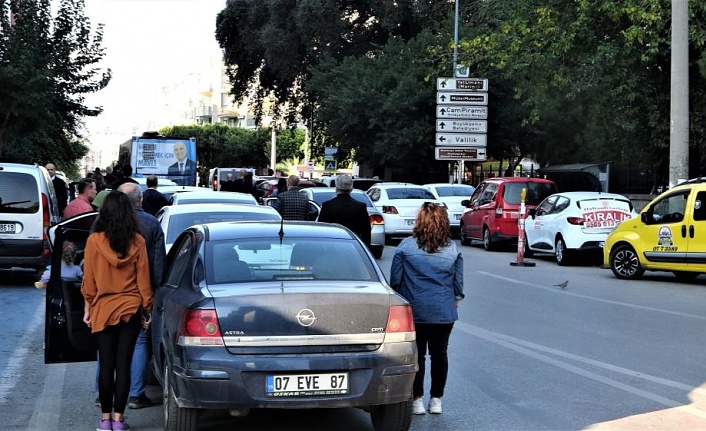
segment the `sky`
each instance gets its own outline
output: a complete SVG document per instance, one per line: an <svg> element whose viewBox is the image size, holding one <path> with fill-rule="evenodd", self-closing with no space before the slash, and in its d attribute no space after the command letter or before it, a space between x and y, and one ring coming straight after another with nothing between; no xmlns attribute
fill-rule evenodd
<svg viewBox="0 0 706 431"><path fill-rule="evenodd" d="M157 104L159 94L188 79L190 74L197 74L208 70L210 62L219 57L220 50L214 36L216 15L224 8L226 0L85 0L85 14L89 19L94 30L100 22L105 25L103 45L107 52L100 67L112 69L113 78L103 91L86 96L87 106L102 106L105 110L99 117L85 119L90 139L98 146L113 145L117 146L123 141L146 130L155 130L161 125L155 124L160 108Z"/></svg>

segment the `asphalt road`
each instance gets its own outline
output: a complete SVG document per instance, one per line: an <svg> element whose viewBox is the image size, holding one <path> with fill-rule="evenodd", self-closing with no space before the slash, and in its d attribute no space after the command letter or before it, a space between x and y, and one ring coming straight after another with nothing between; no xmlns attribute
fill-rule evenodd
<svg viewBox="0 0 706 431"><path fill-rule="evenodd" d="M706 430L706 353L703 338L706 315L706 275L688 283L679 282L670 274L649 273L640 281L627 282L615 279L610 271L588 264L560 268L550 257L538 257L534 268L510 266L517 257L512 250L488 253L477 247L464 247L466 299L460 305L460 320L455 324L449 348L450 370L442 415L414 416L412 431L476 430ZM1 272L0 281L0 430L94 430L100 411L93 405L95 364L43 365L44 292L33 287L34 278ZM202 424L202 431L316 430L373 431L367 414L356 409L338 410L255 411L243 419L220 414L208 414ZM135 431L152 431L162 429L161 406L127 411L126 417ZM395 247L387 247L380 264L387 274ZM151 385L147 395L159 400L161 388ZM569 280L566 290L554 285Z"/></svg>

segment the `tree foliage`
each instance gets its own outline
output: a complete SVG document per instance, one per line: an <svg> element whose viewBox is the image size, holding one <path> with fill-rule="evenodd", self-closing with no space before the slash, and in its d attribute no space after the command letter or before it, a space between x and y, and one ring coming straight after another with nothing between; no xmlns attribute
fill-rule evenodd
<svg viewBox="0 0 706 431"><path fill-rule="evenodd" d="M450 2L406 0L393 2L386 0L228 0L225 8L217 17L216 37L223 51L228 76L233 86L232 94L238 102L247 96L254 100L258 117L262 115L263 101L272 94L275 100L275 116L284 115L290 124L296 122L296 116L309 120L318 96L309 88L310 68L316 66L325 57L341 60L347 57L357 58L369 54L393 36L408 41L431 23L438 22L450 9ZM285 106L287 112L280 112Z"/></svg>
<svg viewBox="0 0 706 431"><path fill-rule="evenodd" d="M544 164L628 159L636 163L663 164L668 158L670 101L671 8L668 0L551 1L538 4L530 0L499 0L492 2L476 1L467 21L469 36L461 42L462 60L473 65L474 73L491 79L491 93L496 82L507 83L513 99L525 112L519 122L501 125L503 130L520 129L531 131L530 146L524 148L523 154L534 154ZM703 128L705 62L706 8L703 3L690 2L690 71L691 115L691 142L702 142ZM491 106L491 116L507 107Z"/></svg>
<svg viewBox="0 0 706 431"><path fill-rule="evenodd" d="M0 160L24 162L53 162L61 169L70 170L75 162L88 152L83 142L83 117L100 115L102 108L85 106L84 95L101 90L107 85L111 77L110 70L102 71L96 65L104 57L103 32L101 24L92 33L90 21L84 16L84 0L60 0L55 19L51 15L51 0L21 1L0 0Z"/></svg>

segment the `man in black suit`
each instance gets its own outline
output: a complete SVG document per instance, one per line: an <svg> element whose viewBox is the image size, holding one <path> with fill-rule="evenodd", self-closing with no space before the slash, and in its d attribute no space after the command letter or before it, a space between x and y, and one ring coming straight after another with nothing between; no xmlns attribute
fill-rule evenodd
<svg viewBox="0 0 706 431"><path fill-rule="evenodd" d="M178 161L168 167L168 177L173 180L179 185L184 185L189 186L194 185L196 170L196 166L195 162L187 158L187 150L186 145L182 142L177 142L174 146L174 154L177 160Z"/></svg>
<svg viewBox="0 0 706 431"><path fill-rule="evenodd" d="M158 184L158 178L154 175L150 175L146 177L146 182L147 188L143 194L141 207L145 212L154 216L161 208L168 205L168 201L164 195L157 190Z"/></svg>
<svg viewBox="0 0 706 431"><path fill-rule="evenodd" d="M338 175L335 181L335 185L337 196L323 203L318 220L319 222L336 223L340 224L348 228L352 231L369 247L371 242L371 227L369 217L365 203L356 200L350 195L353 188L353 182L351 177L347 175Z"/></svg>
<svg viewBox="0 0 706 431"><path fill-rule="evenodd" d="M55 166L50 163L45 166L51 178L54 187L58 205L59 213L62 217L65 209L68 203L68 188L66 182L60 177L56 176Z"/></svg>

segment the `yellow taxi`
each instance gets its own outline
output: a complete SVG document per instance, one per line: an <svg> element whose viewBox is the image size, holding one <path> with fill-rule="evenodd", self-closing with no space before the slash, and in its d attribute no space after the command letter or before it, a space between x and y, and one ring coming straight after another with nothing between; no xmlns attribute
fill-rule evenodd
<svg viewBox="0 0 706 431"><path fill-rule="evenodd" d="M680 278L691 279L706 271L706 178L697 178L680 184L664 192L648 204L637 217L622 222L607 238L603 250L604 264L610 267L616 277L622 279L636 279L642 276L645 270L670 271Z"/></svg>

